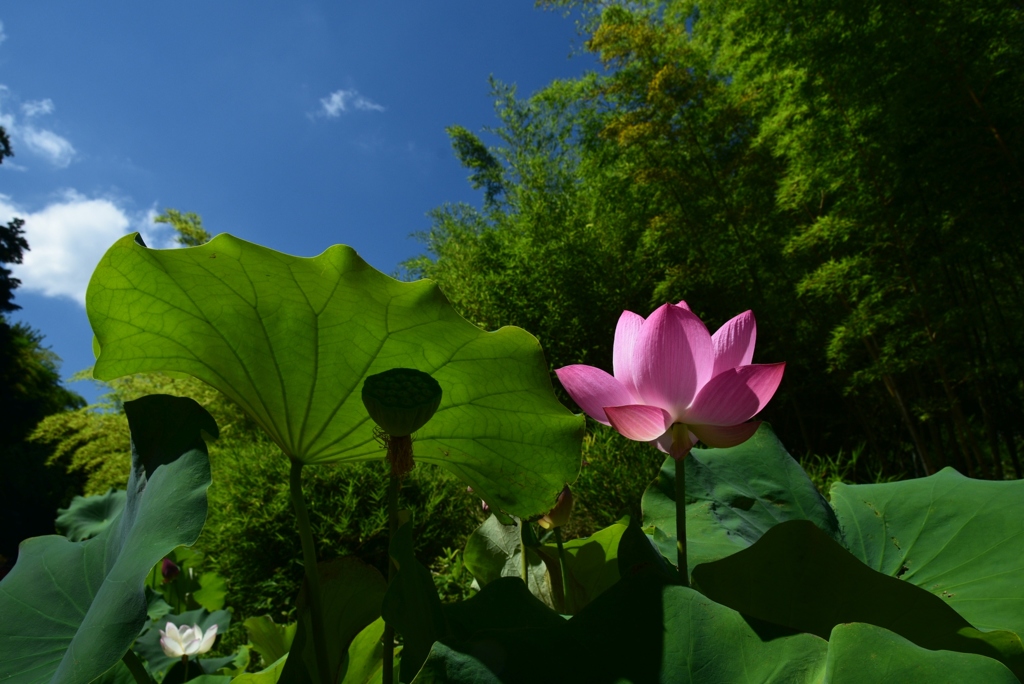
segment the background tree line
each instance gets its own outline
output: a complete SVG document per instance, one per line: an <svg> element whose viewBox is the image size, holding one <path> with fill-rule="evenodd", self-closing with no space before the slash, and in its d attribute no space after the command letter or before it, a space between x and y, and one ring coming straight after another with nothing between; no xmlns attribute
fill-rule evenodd
<svg viewBox="0 0 1024 684"><path fill-rule="evenodd" d="M611 368L612 330L623 308L645 315L663 302L685 299L713 328L744 309L754 309L760 327L756 362L788 362L783 388L764 414L794 453L834 453L866 445L861 475L925 475L949 464L974 477L1020 477L1022 326L1024 87L1024 11L1019 4L999 1L867 4L850 0L651 2L578 3L585 13L586 48L600 56L605 72L553 84L528 99L501 83L493 83L498 124L487 132L492 143L457 125L447 131L473 186L483 191L482 206L446 205L431 212L432 226L422 238L430 254L404 264L410 275L434 278L462 313L483 327L517 324L538 335L553 367L577 362Z"/></svg>
<svg viewBox="0 0 1024 684"><path fill-rule="evenodd" d="M67 503L82 485L82 478L45 465L50 451L45 445L28 440L34 428L43 417L84 406L85 402L79 395L64 388L60 381L59 358L43 344L43 335L23 323L11 321L8 316L21 308L14 301L14 292L21 283L6 266L21 263L29 246L24 236L23 219L15 218L0 226L0 578L4 575L16 556L18 543L25 537L51 533L56 508ZM0 162L14 154L6 130L0 126Z"/></svg>

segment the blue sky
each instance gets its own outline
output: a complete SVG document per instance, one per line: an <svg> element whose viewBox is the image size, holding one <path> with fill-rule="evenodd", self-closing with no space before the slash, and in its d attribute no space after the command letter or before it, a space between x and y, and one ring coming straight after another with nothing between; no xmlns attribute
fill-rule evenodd
<svg viewBox="0 0 1024 684"><path fill-rule="evenodd" d="M480 202L451 151L444 128L455 123L476 131L495 122L487 77L518 85L520 95L531 94L556 78L575 77L597 66L583 51L573 18L535 8L529 0L425 2L269 2L256 0L203 3L129 3L106 1L41 0L7 4L0 13L0 122L10 134L16 156L0 165L0 220L23 216L31 250L15 274L24 281L15 299L24 309L11 316L38 329L62 360L64 377L92 364L91 333L82 303L88 276L105 249L122 234L140 229L151 246L170 246L170 232L151 218L167 207L200 213L210 233L226 232L293 254L310 257L337 243L351 244L374 267L391 274L401 261L424 250L409 234L428 228L427 211L446 202ZM97 392L90 382L71 386L91 400Z"/></svg>

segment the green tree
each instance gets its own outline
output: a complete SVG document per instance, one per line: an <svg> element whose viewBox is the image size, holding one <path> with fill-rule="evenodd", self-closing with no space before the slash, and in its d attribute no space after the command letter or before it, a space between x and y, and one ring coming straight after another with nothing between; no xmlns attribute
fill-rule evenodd
<svg viewBox="0 0 1024 684"><path fill-rule="evenodd" d="M788 361L784 385L766 413L786 443L809 452L848 453L867 442L864 470L923 474L951 464L968 474L1001 478L1005 460L1016 469L1022 384L1015 331L1022 321L1021 243L1015 237L1021 224L1024 49L1014 37L1024 23L1020 7L992 1L965 6L947 0L922 8L900 3L883 7L805 0L782 8L762 0L715 0L698 6L684 2L560 3L583 5L589 48L604 62L606 72L552 85L525 101L499 91L497 144L489 148L465 129L451 128L454 150L484 194L482 207L443 207L433 212L433 227L423 238L431 256L409 262L411 272L436 278L456 306L479 324L519 324L537 333L555 366L578 361L608 367L611 331L622 308L645 313L661 303L685 298L712 328L745 308L754 308L759 324L758 361Z"/></svg>
<svg viewBox="0 0 1024 684"><path fill-rule="evenodd" d="M184 213L172 208L168 208L154 219L155 223L169 224L177 233L176 240L177 244L186 247L203 245L213 237L203 228L201 216L192 212Z"/></svg>
<svg viewBox="0 0 1024 684"><path fill-rule="evenodd" d="M14 219L5 226L0 226L0 412L3 428L0 432L0 513L4 522L0 534L0 575L16 556L18 542L27 537L52 532L56 509L71 498L79 483L61 471L46 467L47 449L27 440L34 426L45 416L84 405L83 398L61 386L59 370L59 358L43 345L43 336L22 323L11 323L6 315L21 308L12 301L14 292L20 283L6 266L20 262L29 245L23 236L22 219ZM13 154L7 133L0 127L0 162Z"/></svg>

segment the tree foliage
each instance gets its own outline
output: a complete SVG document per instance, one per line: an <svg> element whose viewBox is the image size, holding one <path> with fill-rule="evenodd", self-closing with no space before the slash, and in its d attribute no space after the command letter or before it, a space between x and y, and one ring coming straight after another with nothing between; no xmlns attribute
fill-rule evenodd
<svg viewBox="0 0 1024 684"><path fill-rule="evenodd" d="M19 541L29 536L52 532L56 507L67 504L79 484L76 478L67 476L64 472L46 467L47 449L27 440L31 431L45 416L82 406L85 400L62 386L59 370L59 357L43 345L43 336L23 323L9 321L6 315L21 308L13 302L14 291L20 283L5 265L20 263L29 246L23 235L23 220L15 218L5 226L0 226L0 412L3 428L0 432L0 512L4 521L0 534L0 575L4 572L7 559L13 562ZM5 131L0 127L0 161L13 154Z"/></svg>
<svg viewBox="0 0 1024 684"><path fill-rule="evenodd" d="M530 98L518 98L512 88L496 85L498 127L486 132L493 145L459 127L449 129L457 155L486 194L481 207L445 206L432 212L432 229L422 236L430 255L407 263L413 274L435 278L459 309L483 325L519 324L539 335L553 366L579 362L608 367L614 322L623 308L646 314L662 303L684 299L713 325L751 307L759 318L759 362L787 361L787 374L779 395L766 413L786 442L819 453L868 447L867 469L923 474L950 464L974 476L1003 478L1010 466L1018 477L1022 383L1016 331L1024 321L1021 241L1024 135L1024 47L1014 38L1024 24L1024 10L992 0L966 5L946 0L922 8L905 2L883 6L803 0L783 7L760 0L717 0L696 4L648 1L581 4L585 10L586 46L604 62L606 72L552 84Z"/></svg>

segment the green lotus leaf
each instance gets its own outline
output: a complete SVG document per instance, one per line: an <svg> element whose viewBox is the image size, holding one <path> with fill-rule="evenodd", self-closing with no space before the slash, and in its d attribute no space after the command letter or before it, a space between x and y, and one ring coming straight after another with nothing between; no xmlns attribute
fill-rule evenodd
<svg viewBox="0 0 1024 684"><path fill-rule="evenodd" d="M579 471L584 418L570 414L555 398L541 348L534 336L514 327L486 333L459 316L432 281L399 282L371 268L348 246L334 246L313 259L290 256L224 234L197 248L150 250L128 235L114 244L98 264L87 291L87 308L99 351L93 375L106 380L137 372L164 371L187 373L224 392L260 424L289 457L305 464L352 462L383 457L360 395L365 377L400 366L428 372L443 388L443 401L431 421L414 435L416 460L447 467L492 505L523 517L544 514L565 484L574 481Z"/></svg>
<svg viewBox="0 0 1024 684"><path fill-rule="evenodd" d="M243 673L231 679L231 684L276 684L279 680L287 659L287 653L261 671L251 673Z"/></svg>
<svg viewBox="0 0 1024 684"><path fill-rule="evenodd" d="M95 536L106 528L124 508L126 499L126 491L110 489L105 494L85 497L75 495L67 509L58 509L56 528L72 542L82 541Z"/></svg>
<svg viewBox="0 0 1024 684"><path fill-rule="evenodd" d="M269 615L250 617L243 622L253 649L262 657L264 666L278 661L289 652L296 633L297 623L276 624Z"/></svg>
<svg viewBox="0 0 1024 684"><path fill-rule="evenodd" d="M0 681L13 684L52 682L56 684L86 684L102 675L120 660L147 621L146 579L150 569L175 547L196 542L208 513L206 493L211 481L208 453L200 432L218 433L214 419L192 399L153 395L124 404L132 436L132 462L125 509L107 528L91 539L77 543L56 535L27 539L20 547L16 565L0 584Z"/></svg>
<svg viewBox="0 0 1024 684"><path fill-rule="evenodd" d="M624 579L598 597L571 620L563 620L528 593L521 582L509 577L496 581L465 602L445 606L451 632L432 646L414 683L421 683L496 681L506 684L546 681L583 682L590 684L610 684L620 682L659 682L717 684L785 682L795 684L821 684L827 643L814 635L796 633L749 619L690 590L667 582L655 573L645 573ZM461 627L451 627L458 609ZM505 615L515 615L514 619L503 621Z"/></svg>
<svg viewBox="0 0 1024 684"><path fill-rule="evenodd" d="M775 524L792 519L810 520L835 538L840 536L835 514L799 465L788 453L767 424L763 423L752 437L741 445L729 448L693 449L684 461L686 472L688 562L691 573L696 565L720 559L750 546ZM644 493L642 501L644 525L657 527L654 538L666 559L676 565L675 494L675 460L667 458L656 481Z"/></svg>
<svg viewBox="0 0 1024 684"><path fill-rule="evenodd" d="M996 482L970 479L949 468L927 478L875 485L834 485L830 493L848 550L874 570L921 587L942 599L976 627L987 630L1010 630L1024 637L1024 481Z"/></svg>
<svg viewBox="0 0 1024 684"><path fill-rule="evenodd" d="M492 514L484 523L473 532L467 540L463 558L466 566L482 587L502 577L522 577L523 570L522 541L523 528L521 522L505 525ZM537 547L529 546L527 550L527 575L531 592L550 606L554 607L553 580Z"/></svg>
<svg viewBox="0 0 1024 684"><path fill-rule="evenodd" d="M877 684L881 682L973 682L989 684L1019 684L1019 680L1000 662L981 655L941 650L936 651L920 647L892 632L876 626L860 623L836 625L830 635L826 674L823 684Z"/></svg>
<svg viewBox="0 0 1024 684"><path fill-rule="evenodd" d="M378 618L356 635L349 646L347 652L347 664L344 675L338 684L377 684L382 682L383 670L383 645L382 640L385 628L384 619ZM396 671L400 670L400 657L401 647L396 649Z"/></svg>
<svg viewBox="0 0 1024 684"><path fill-rule="evenodd" d="M857 622L883 627L924 648L978 654L1001 661L1018 676L1024 675L1024 645L1016 634L1008 631L980 632L939 597L912 584L871 569L809 521L793 520L775 526L749 548L718 561L697 566L693 573L695 586L712 600L752 617L827 638L836 625Z"/></svg>

